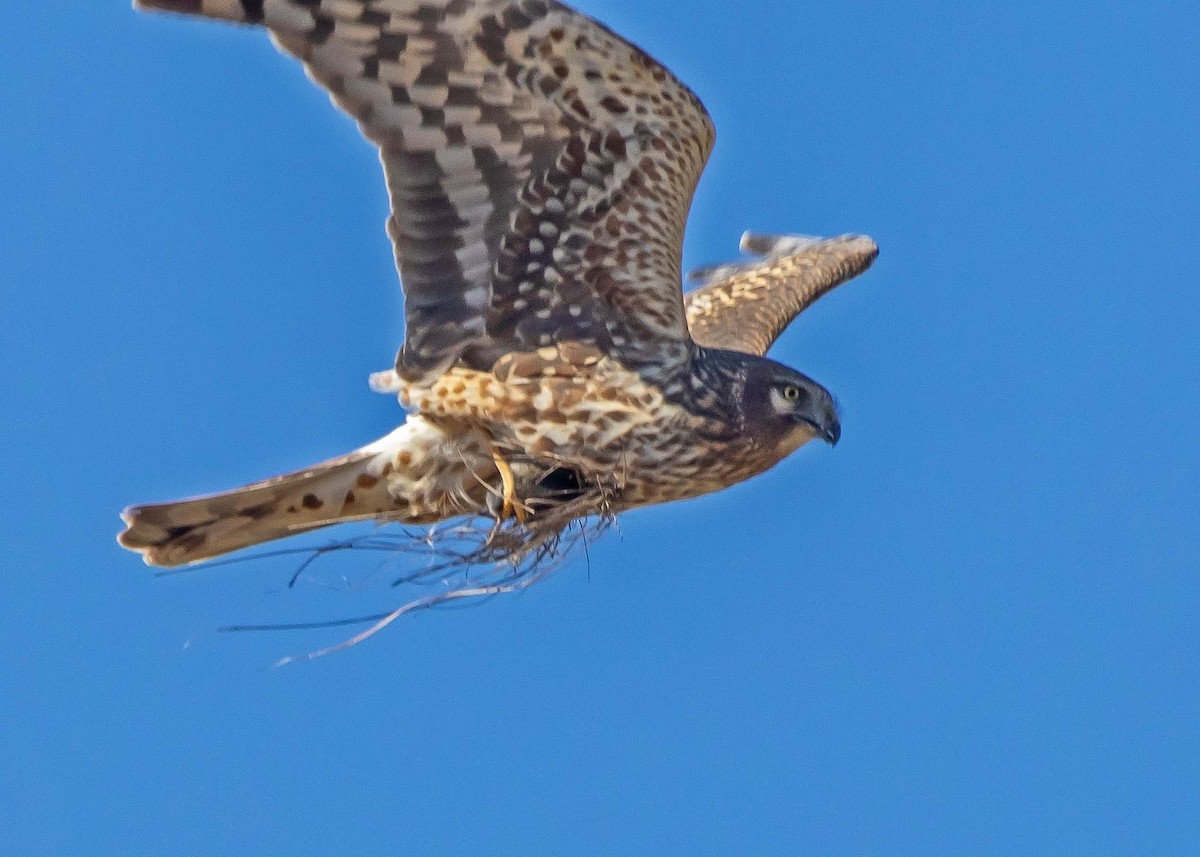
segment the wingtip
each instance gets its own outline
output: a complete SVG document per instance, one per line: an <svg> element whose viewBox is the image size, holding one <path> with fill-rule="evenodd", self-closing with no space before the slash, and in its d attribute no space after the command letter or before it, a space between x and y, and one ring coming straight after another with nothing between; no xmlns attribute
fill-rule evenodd
<svg viewBox="0 0 1200 857"><path fill-rule="evenodd" d="M765 256L780 255L797 252L822 242L828 239L817 236L803 235L778 235L745 231L739 243L739 249L746 254Z"/></svg>
<svg viewBox="0 0 1200 857"><path fill-rule="evenodd" d="M861 251L864 256L868 256L871 261L878 257L880 250L879 246L873 238L865 235L853 235L845 237L861 245Z"/></svg>
<svg viewBox="0 0 1200 857"><path fill-rule="evenodd" d="M776 235L747 231L741 237L740 248L743 253L768 257L788 255L801 252L820 246L837 246L856 245L853 249L872 260L879 254L879 248L875 241L866 235L849 234L833 237L825 237L806 235Z"/></svg>
<svg viewBox="0 0 1200 857"><path fill-rule="evenodd" d="M138 10L164 11L185 14L202 14L202 0L133 0L133 7Z"/></svg>
<svg viewBox="0 0 1200 857"><path fill-rule="evenodd" d="M257 0L257 5L246 0L133 0L133 8L144 11L163 12L197 16L239 22L253 21L257 22L261 20L261 15L250 14L256 9L261 9L263 0Z"/></svg>

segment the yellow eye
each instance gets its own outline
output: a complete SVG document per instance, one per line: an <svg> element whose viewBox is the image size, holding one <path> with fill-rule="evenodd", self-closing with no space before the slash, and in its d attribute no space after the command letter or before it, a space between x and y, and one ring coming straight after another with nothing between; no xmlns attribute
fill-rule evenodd
<svg viewBox="0 0 1200 857"><path fill-rule="evenodd" d="M799 399L801 392L799 388L793 385L783 387L782 394L786 401L795 401Z"/></svg>

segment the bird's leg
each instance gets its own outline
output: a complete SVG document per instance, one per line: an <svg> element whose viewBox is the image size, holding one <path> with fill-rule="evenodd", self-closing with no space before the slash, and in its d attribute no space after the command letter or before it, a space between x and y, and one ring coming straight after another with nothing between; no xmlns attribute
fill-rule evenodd
<svg viewBox="0 0 1200 857"><path fill-rule="evenodd" d="M521 500L517 497L515 476L510 465L497 449L493 448L492 455L493 461L500 475L503 489L501 515L501 519L511 516L515 516L518 522L524 524L526 520L526 509Z"/></svg>

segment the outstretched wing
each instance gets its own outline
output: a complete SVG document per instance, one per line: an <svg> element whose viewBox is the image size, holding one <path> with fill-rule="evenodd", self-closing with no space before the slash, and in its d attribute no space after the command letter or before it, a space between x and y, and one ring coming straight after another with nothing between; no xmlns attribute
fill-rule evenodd
<svg viewBox="0 0 1200 857"><path fill-rule="evenodd" d="M267 26L280 47L302 60L309 74L380 148L393 208L388 224L406 297L406 341L396 368L410 382L433 377L457 360L484 369L501 354L571 340L586 342L637 365L685 358L690 343L679 284L682 235L691 198L714 140L713 125L697 97L656 61L603 26L555 0L136 0L137 5Z"/></svg>
<svg viewBox="0 0 1200 857"><path fill-rule="evenodd" d="M687 317L692 337L699 345L759 355L763 355L792 320L823 295L866 270L878 255L878 247L869 237L849 235L828 239L799 236L765 236L746 233L741 242L742 252L763 256L759 261L714 266L694 272L688 278L703 283L701 287L684 295Z"/></svg>

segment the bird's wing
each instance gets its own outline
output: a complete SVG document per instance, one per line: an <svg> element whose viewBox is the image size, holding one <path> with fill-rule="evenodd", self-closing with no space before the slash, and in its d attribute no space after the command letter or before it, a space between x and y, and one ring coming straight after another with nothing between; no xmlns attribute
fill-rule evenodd
<svg viewBox="0 0 1200 857"><path fill-rule="evenodd" d="M818 299L836 287L866 270L878 255L878 247L870 238L850 235L827 239L798 236L765 236L746 233L740 246L743 252L760 256L756 261L715 266L690 273L689 279L701 282L701 287L685 294L687 318L692 337L698 345L759 355L763 355L792 320Z"/></svg>
<svg viewBox="0 0 1200 857"><path fill-rule="evenodd" d="M393 207L388 223L406 299L406 341L396 367L409 382L430 379L457 360L481 369L502 353L574 339L647 365L686 355L690 346L680 287L682 235L691 198L715 138L711 120L695 95L653 59L600 24L553 0L135 0L139 6L265 25L280 48L302 60L309 74L379 147Z"/></svg>

